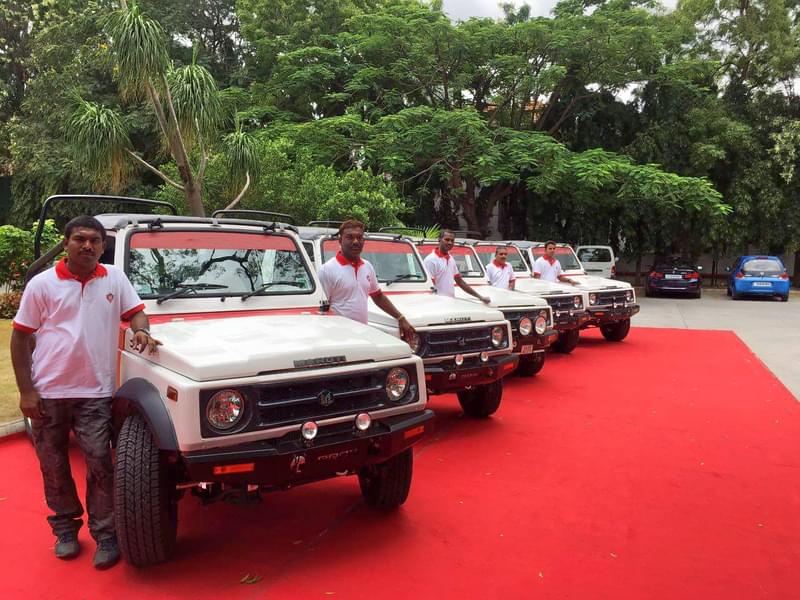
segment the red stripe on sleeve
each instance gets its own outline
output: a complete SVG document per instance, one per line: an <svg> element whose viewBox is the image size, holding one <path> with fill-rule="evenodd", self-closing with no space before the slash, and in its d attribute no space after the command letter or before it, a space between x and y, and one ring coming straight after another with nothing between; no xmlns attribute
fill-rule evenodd
<svg viewBox="0 0 800 600"><path fill-rule="evenodd" d="M12 321L12 327L15 329L24 333L33 333L38 330L37 329L26 326L16 322L17 321Z"/></svg>
<svg viewBox="0 0 800 600"><path fill-rule="evenodd" d="M462 277L460 273L456 273L455 275L454 273L454 279L460 278Z"/></svg>
<svg viewBox="0 0 800 600"><path fill-rule="evenodd" d="M380 289L373 292L369 293L369 296L373 298L382 294L383 293Z"/></svg>
<svg viewBox="0 0 800 600"><path fill-rule="evenodd" d="M131 319L134 315L143 310L144 310L145 306L143 302L137 306L127 311L121 315L121 319L126 321Z"/></svg>

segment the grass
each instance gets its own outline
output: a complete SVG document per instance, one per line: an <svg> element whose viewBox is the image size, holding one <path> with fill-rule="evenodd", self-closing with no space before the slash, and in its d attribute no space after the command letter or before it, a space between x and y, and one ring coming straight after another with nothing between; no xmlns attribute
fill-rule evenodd
<svg viewBox="0 0 800 600"><path fill-rule="evenodd" d="M10 339L12 328L10 319L0 319L0 423L3 423L14 420L22 416L19 410L19 398L14 375L11 363L10 352Z"/></svg>

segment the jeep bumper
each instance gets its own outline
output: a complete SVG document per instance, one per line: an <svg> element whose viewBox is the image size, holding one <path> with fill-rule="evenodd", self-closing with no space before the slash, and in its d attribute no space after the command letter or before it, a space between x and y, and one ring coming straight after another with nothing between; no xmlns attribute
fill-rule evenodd
<svg viewBox="0 0 800 600"><path fill-rule="evenodd" d="M318 436L308 443L296 431L281 438L266 440L222 448L185 453L181 456L190 481L258 484L271 487L285 487L329 478L344 472L355 472L362 466L384 462L420 441L433 430L434 412L427 410L375 420L367 431L357 432L351 423L320 427Z"/></svg>
<svg viewBox="0 0 800 600"><path fill-rule="evenodd" d="M592 320L590 314L584 310L580 309L581 310L575 310L553 311L554 330L559 331L564 331L581 328L589 321Z"/></svg>
<svg viewBox="0 0 800 600"><path fill-rule="evenodd" d="M519 355L515 354L491 357L487 362L481 362L475 358L465 362L460 366L456 366L454 362L450 361L425 365L425 378L429 393L438 394L452 392L478 385L488 384L498 380L512 372L517 367L519 360Z"/></svg>
<svg viewBox="0 0 800 600"><path fill-rule="evenodd" d="M540 335L536 334L532 334L525 336L515 334L513 344L513 351L521 355L526 355L543 351L558 339L558 331L550 328Z"/></svg>
<svg viewBox="0 0 800 600"><path fill-rule="evenodd" d="M638 304L633 303L622 306L608 306L593 308L589 308L589 319L582 326L582 328L593 326L598 326L610 323L614 323L623 320L628 319L639 312L640 308Z"/></svg>

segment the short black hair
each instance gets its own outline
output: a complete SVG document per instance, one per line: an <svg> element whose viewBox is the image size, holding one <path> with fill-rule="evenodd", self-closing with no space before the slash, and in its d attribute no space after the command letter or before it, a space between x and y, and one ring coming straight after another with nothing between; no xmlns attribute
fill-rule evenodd
<svg viewBox="0 0 800 600"><path fill-rule="evenodd" d="M552 245L557 246L557 242L556 242L552 240L549 240L544 243L545 248L550 245Z"/></svg>
<svg viewBox="0 0 800 600"><path fill-rule="evenodd" d="M454 236L455 238L455 234L453 230L445 228L440 231L438 239L441 241L444 237L448 233Z"/></svg>
<svg viewBox="0 0 800 600"><path fill-rule="evenodd" d="M364 232L365 228L364 223L354 218L350 218L341 223L339 227L339 236L341 237L346 229L360 229Z"/></svg>
<svg viewBox="0 0 800 600"><path fill-rule="evenodd" d="M86 215L81 215L72 219L66 224L64 234L65 239L69 239L73 231L78 228L83 228L95 230L99 232L103 241L106 241L106 232L102 223L94 217Z"/></svg>
<svg viewBox="0 0 800 600"><path fill-rule="evenodd" d="M499 251L499 250L504 249L508 251L510 250L510 244L501 244L497 246L496 245L495 254L496 256Z"/></svg>

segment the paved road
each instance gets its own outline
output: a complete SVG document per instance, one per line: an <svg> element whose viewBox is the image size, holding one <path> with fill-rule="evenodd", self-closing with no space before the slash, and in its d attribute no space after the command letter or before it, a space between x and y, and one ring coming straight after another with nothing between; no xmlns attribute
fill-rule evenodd
<svg viewBox="0 0 800 600"><path fill-rule="evenodd" d="M788 303L761 299L732 301L723 290L704 290L702 299L668 298L647 298L637 289L637 296L642 308L640 314L633 318L633 326L685 328L696 329L733 330L770 369L800 401L800 294L793 293ZM708 373L715 377L724 377L725 373Z"/></svg>

